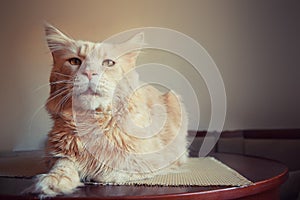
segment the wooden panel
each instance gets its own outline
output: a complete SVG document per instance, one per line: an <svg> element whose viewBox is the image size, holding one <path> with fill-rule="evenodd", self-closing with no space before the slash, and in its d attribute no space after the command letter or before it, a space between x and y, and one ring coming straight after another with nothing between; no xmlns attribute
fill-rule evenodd
<svg viewBox="0 0 300 200"><path fill-rule="evenodd" d="M223 131L220 136L225 138L229 137L238 137L264 139L300 139L300 129L277 129L279 130L274 129L266 130L268 129L264 130L239 130L227 131ZM207 131L189 131L188 135L192 137L205 137L207 133Z"/></svg>
<svg viewBox="0 0 300 200"><path fill-rule="evenodd" d="M300 129L285 129L280 130L247 130L243 131L244 135L244 138L259 139L300 139Z"/></svg>

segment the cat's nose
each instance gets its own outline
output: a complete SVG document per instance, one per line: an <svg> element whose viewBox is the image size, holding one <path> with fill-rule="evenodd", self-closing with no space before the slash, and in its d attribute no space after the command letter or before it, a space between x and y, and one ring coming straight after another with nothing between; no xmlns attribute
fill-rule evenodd
<svg viewBox="0 0 300 200"><path fill-rule="evenodd" d="M92 70L86 70L81 73L86 76L87 76L89 80L91 80L93 76L98 75L98 73L96 71Z"/></svg>

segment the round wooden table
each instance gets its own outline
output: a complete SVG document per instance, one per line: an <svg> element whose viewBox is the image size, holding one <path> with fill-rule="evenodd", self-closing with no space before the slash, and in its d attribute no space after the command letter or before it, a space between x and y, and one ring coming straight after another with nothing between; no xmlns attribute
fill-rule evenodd
<svg viewBox="0 0 300 200"><path fill-rule="evenodd" d="M217 186L211 187L196 187L192 186L188 187L169 187L153 186L149 187L145 186L110 186L88 185L78 189L77 191L70 195L58 196L52 199L61 199L65 200L70 199L83 199L87 200L102 199L157 199L203 199L207 200L214 199L220 200L221 199L256 199L270 199L274 200L279 199L279 190L280 186L287 178L288 171L287 167L280 163L271 160L232 154L213 154L213 156L235 170L255 184L244 187L225 187ZM33 179L16 178L8 177L0 177L0 199L38 199L38 197L33 195L23 194L21 193L33 183Z"/></svg>

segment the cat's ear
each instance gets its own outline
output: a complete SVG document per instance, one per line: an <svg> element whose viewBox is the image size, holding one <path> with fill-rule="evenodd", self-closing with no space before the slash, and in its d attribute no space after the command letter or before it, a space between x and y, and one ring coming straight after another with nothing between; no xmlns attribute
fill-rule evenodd
<svg viewBox="0 0 300 200"><path fill-rule="evenodd" d="M144 41L144 32L139 32L141 33L138 33L132 37L126 42L130 44L136 45L137 48L141 47L145 44Z"/></svg>
<svg viewBox="0 0 300 200"><path fill-rule="evenodd" d="M145 33L141 32L132 37L128 40L121 44L122 48L121 48L126 54L122 57L126 59L128 63L132 66L135 64L137 58L140 53L142 48L145 44L144 38L144 34Z"/></svg>
<svg viewBox="0 0 300 200"><path fill-rule="evenodd" d="M45 23L45 30L46 38L50 51L53 52L60 50L66 49L68 48L72 48L73 45L74 47L74 40L70 38L59 30L53 26L48 23Z"/></svg>

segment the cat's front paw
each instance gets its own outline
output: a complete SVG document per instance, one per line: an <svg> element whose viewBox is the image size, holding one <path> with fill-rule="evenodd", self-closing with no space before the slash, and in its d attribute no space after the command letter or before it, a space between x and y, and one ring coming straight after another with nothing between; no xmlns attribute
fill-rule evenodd
<svg viewBox="0 0 300 200"><path fill-rule="evenodd" d="M53 174L43 174L38 176L38 181L35 186L35 192L40 194L38 195L41 197L52 197L58 195L65 194L69 194L73 192L78 186L82 186L84 184L80 182L80 181L79 177L68 177L63 175Z"/></svg>

